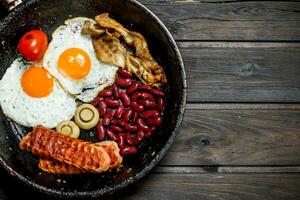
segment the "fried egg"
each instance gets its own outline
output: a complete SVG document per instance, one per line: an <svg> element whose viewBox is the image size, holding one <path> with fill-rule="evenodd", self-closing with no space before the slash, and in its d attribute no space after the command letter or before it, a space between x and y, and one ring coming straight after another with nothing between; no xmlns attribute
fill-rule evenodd
<svg viewBox="0 0 300 200"><path fill-rule="evenodd" d="M52 39L45 54L43 61L43 65L49 72L53 76L54 76L69 93L76 96L80 99L86 101L93 99L97 95L95 91L100 90L98 89L104 87L100 85L113 85L117 67L102 63L96 57L92 43L92 39L90 35L82 35L81 32L83 27L84 21L88 20L95 24L95 21L91 19L82 17L78 17L72 19L66 20L64 25L57 28L52 35ZM88 92L88 98L85 94L87 89L93 89L93 92Z"/></svg>
<svg viewBox="0 0 300 200"><path fill-rule="evenodd" d="M76 107L75 99L62 89L59 84L47 71L47 70L39 65L25 65L20 59L16 59L6 71L0 82L0 103L2 110L5 115L19 124L28 127L32 127L38 125L42 125L48 128L54 128L60 121L71 119L74 115Z"/></svg>

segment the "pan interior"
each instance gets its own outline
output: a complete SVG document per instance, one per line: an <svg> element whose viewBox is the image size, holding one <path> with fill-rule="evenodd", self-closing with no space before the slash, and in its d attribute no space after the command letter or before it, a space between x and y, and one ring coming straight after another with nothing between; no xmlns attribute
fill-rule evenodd
<svg viewBox="0 0 300 200"><path fill-rule="evenodd" d="M124 186L132 180L139 179L144 173L155 165L165 152L174 138L176 128L181 121L183 113L183 105L185 102L185 76L181 59L176 50L176 45L173 43L164 30L150 14L146 12L138 5L130 1L120 0L67 0L63 1L57 0L47 0L43 1L28 1L9 14L0 24L0 79L17 55L16 48L19 38L26 32L32 29L40 29L46 32L51 40L51 33L68 18L82 16L91 18L103 12L109 12L111 16L128 28L142 33L148 42L150 50L154 56L165 69L168 81L166 101L167 103L165 108L163 125L151 138L141 145L138 154L124 160L124 167L118 172L114 170L103 174L61 175L51 175L40 171L37 167L38 158L28 153L19 150L18 143L20 139L29 129L18 125L8 119L0 111L0 156L6 165L12 168L14 173L24 177L25 182L35 183L52 191L61 191L73 194L82 192L99 191L99 194L112 189L119 186ZM83 138L89 140L95 140L95 136L91 136L87 133Z"/></svg>

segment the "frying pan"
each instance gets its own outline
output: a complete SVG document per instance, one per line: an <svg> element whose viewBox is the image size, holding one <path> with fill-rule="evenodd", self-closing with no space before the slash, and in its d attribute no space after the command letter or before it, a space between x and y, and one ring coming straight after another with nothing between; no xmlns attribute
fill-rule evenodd
<svg viewBox="0 0 300 200"><path fill-rule="evenodd" d="M29 0L23 3L19 0L15 3L11 0L8 7L14 8L19 3L5 18L0 21L0 79L17 55L16 48L19 38L27 31L33 29L43 29L51 40L51 33L68 18L72 16L83 16L92 18L97 15L103 12L109 12L111 16L117 20L129 29L141 32L145 37L148 42L150 50L153 55L164 68L167 76L168 82L166 89L166 106L164 112L164 118L162 126L154 133L152 137L141 145L138 154L125 159L124 166L119 172L113 171L101 174L63 175L53 175L42 172L37 168L37 158L29 153L23 152L19 150L18 145L19 141L29 129L21 126L6 118L0 110L0 163L8 173L33 189L56 197L97 197L111 194L135 182L140 179L152 169L161 159L169 148L175 137L177 129L182 121L186 100L186 79L183 62L179 51L174 40L169 32L163 24L153 13L140 3L134 0ZM86 138L93 141L93 138Z"/></svg>

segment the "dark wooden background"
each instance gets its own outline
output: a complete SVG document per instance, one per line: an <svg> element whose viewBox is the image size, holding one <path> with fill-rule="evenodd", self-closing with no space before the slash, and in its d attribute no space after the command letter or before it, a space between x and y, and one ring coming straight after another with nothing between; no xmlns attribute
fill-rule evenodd
<svg viewBox="0 0 300 200"><path fill-rule="evenodd" d="M175 38L181 50L185 63L188 81L188 103L184 121L178 132L178 136L174 144L163 160L147 177L119 195L123 199L196 199L210 200L217 199L224 199L228 200L243 199L271 200L278 199L300 199L300 1L251 1L215 0L140 0L156 14L164 22ZM19 183L14 181L1 169L0 174L0 199L18 199L17 195L46 198L30 191Z"/></svg>

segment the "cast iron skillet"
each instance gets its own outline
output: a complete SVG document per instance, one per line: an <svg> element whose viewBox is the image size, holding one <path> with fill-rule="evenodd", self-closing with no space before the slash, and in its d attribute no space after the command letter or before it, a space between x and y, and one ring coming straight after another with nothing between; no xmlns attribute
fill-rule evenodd
<svg viewBox="0 0 300 200"><path fill-rule="evenodd" d="M164 113L164 119L162 127L154 134L150 140L141 145L140 150L138 154L129 158L125 159L123 169L118 172L114 171L101 174L65 175L56 176L41 172L37 167L37 157L25 152L21 152L18 147L21 137L29 130L14 123L8 119L0 112L0 162L4 169L22 182L34 189L47 194L58 197L97 197L105 195L109 195L118 190L125 187L141 178L153 168L161 159L169 148L176 135L175 131L181 123L183 117L186 100L186 78L182 59L179 51L172 37L166 28L158 18L150 11L146 7L134 0L29 0L20 5L7 15L0 23L0 79L17 55L16 48L18 41L22 34L31 29L42 29L50 36L54 29L60 25L71 16L78 16L93 17L98 14L104 12L109 12L111 16L129 28L140 32L145 36L150 46L150 50L158 61L164 68L166 72L168 81L166 101L166 107ZM93 137L87 139L93 140Z"/></svg>

